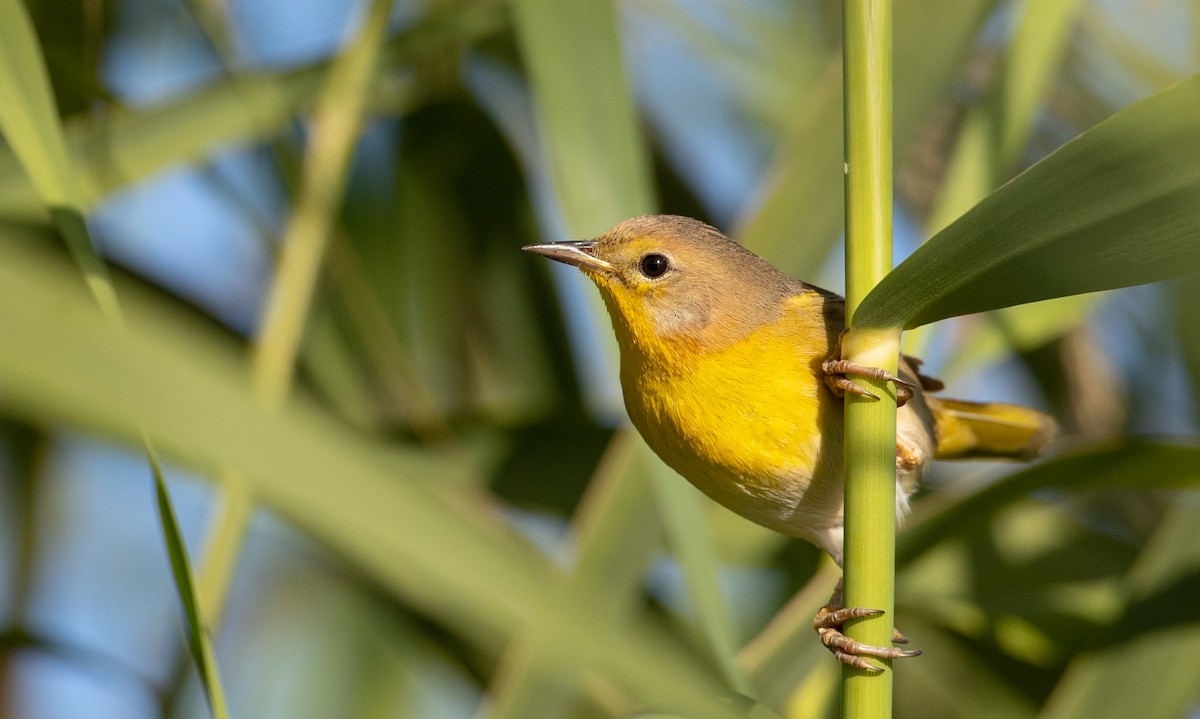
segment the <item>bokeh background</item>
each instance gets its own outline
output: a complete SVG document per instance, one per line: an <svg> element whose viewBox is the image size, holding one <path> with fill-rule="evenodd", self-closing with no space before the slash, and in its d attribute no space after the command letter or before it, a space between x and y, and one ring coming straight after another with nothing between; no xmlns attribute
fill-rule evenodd
<svg viewBox="0 0 1200 719"><path fill-rule="evenodd" d="M841 289L840 3L817 0L622 0L615 2L184 0L25 0L64 127L92 240L109 267L129 330L112 330L98 312L17 155L0 146L0 301L10 306L0 334L0 717L200 717L209 713L188 649L140 431L153 435L207 604L222 682L233 717L602 717L707 704L718 715L752 711L734 692L792 717L827 716L836 706L836 668L805 627L837 576L813 547L760 530L709 503L655 462L625 429L609 327L592 290L569 270L521 253L522 244L593 235L630 212L660 210L707 219L797 277ZM942 323L905 339L955 396L1023 402L1054 411L1065 431L1056 453L1069 459L1030 476L1014 465L938 465L916 503L911 544L901 543L898 623L927 654L897 671L897 716L1200 717L1200 516L1194 491L1167 489L1199 479L1196 377L1200 377L1200 290L1194 280L1061 300ZM1200 4L1187 0L896 0L897 260L1009 178L1119 109L1191 76L1200 65ZM263 324L282 243L307 231L327 239L315 284L290 295L306 319L285 401L262 400ZM356 85L353 61L369 56L374 30L381 46ZM338 108L356 132L337 144Z"/></svg>

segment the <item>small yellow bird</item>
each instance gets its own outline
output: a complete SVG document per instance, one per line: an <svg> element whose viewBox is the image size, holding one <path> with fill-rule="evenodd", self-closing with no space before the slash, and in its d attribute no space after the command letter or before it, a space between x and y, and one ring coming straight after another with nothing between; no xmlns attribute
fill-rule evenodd
<svg viewBox="0 0 1200 719"><path fill-rule="evenodd" d="M1005 404L983 404L936 398L928 394L942 384L918 373L920 361L902 355L898 378L882 370L841 362L839 340L845 328L844 300L837 295L793 279L703 222L680 216L645 216L628 219L592 240L529 245L524 249L579 268L597 285L609 311L620 349L620 376L626 408L634 426L663 461L715 501L753 521L784 534L805 538L828 552L841 566L843 543L843 391L868 394L845 375L868 374L895 383L901 404L897 416L897 516L904 515L921 470L934 458L993 457L1025 459L1036 455L1056 434L1053 420L1036 410ZM845 620L880 613L875 610L841 607L841 584L813 622L823 643L843 662L867 670L878 670L863 657L914 657L919 651L859 644L838 631Z"/></svg>

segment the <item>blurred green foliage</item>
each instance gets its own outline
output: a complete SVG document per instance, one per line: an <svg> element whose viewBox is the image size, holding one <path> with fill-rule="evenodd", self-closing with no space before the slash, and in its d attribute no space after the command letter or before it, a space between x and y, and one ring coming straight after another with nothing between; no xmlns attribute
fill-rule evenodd
<svg viewBox="0 0 1200 719"><path fill-rule="evenodd" d="M820 283L841 226L839 19L837 2L450 0L398 4L377 57L345 83L333 68L370 55L366 4L348 17L339 46L262 62L252 12L220 3L0 1L0 394L5 628L0 646L0 715L202 716L153 501L154 476L137 450L145 433L168 462L166 473L193 565L231 716L370 717L832 716L835 666L808 627L836 577L810 547L756 528L701 499L620 425L607 320L589 287L517 251L525 243L591 234L630 214L663 209L712 219L788 270ZM938 466L899 539L898 623L927 654L897 667L897 717L1182 717L1200 702L1197 504L1196 384L1200 379L1195 280L1026 306L949 321L912 339L960 395L1052 405L1067 433L1053 457L1031 467ZM909 2L896 5L896 168L905 224L943 232L879 293L874 317L883 323L1009 305L1021 298L1114 287L1194 270L1196 166L1196 6L1187 3ZM248 276L261 292L243 301L257 317L275 276L235 264L171 274L140 258L180 247L186 225L202 221L186 203L159 215L139 256L118 234L138 225L102 222L131 195L180 174L255 231L251 249L272 263L287 227L305 217L322 242L318 274L278 299L306 316L304 342L280 356L298 371L281 405L265 402L250 369L264 331L234 322L191 282ZM194 77L155 97L130 97L120 64L154 46L155 33L196 50ZM306 205L327 175L309 167L333 115L360 107L363 126L325 160L349 174ZM1039 271L989 277L973 258L1038 254ZM988 199L984 197L1067 140L1116 115ZM231 155L252 160L251 181L231 168ZM243 500L256 510L245 533L236 506ZM321 10L299 2L287 10L301 18ZM968 286L965 300L940 286Z"/></svg>

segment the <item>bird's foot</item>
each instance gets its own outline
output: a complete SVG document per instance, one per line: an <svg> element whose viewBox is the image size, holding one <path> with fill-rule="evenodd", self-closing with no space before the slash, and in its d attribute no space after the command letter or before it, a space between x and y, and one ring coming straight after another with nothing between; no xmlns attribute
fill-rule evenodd
<svg viewBox="0 0 1200 719"><path fill-rule="evenodd" d="M847 620L882 615L884 610L842 606L842 583L840 579L837 587L827 604L820 609L814 618L813 625L823 645L832 652L840 662L864 671L879 672L883 670L870 662L865 657L888 659L919 656L923 652L918 649L905 650L893 647L884 647L865 644L854 640L842 633L841 627ZM892 642L904 644L908 642L907 637L894 628Z"/></svg>
<svg viewBox="0 0 1200 719"><path fill-rule="evenodd" d="M879 401L879 396L852 380L846 375L855 375L892 383L895 387L897 406L902 406L913 397L918 385L902 378L885 369L861 364L841 359L843 341L848 329L839 336L834 354L823 362L821 366L824 382L834 396L843 397L847 392Z"/></svg>
<svg viewBox="0 0 1200 719"><path fill-rule="evenodd" d="M830 358L822 363L825 384L835 396L842 397L847 392L876 400L880 397L845 375L855 375L867 377L895 384L897 406L902 406L913 397L917 385L899 377L885 369L863 365L840 359Z"/></svg>

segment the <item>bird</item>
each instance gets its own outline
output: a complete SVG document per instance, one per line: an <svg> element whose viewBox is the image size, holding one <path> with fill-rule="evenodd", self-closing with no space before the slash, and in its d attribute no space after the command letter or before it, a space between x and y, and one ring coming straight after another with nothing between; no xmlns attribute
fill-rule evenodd
<svg viewBox="0 0 1200 719"><path fill-rule="evenodd" d="M901 354L896 374L842 360L840 342L846 329L845 302L840 295L794 279L701 220L671 215L646 215L625 220L593 239L528 245L522 249L577 268L595 284L608 310L618 345L620 382L629 420L658 457L707 496L745 518L786 535L802 538L825 550L840 568L843 560L843 396L846 391L878 398L853 380L854 375L875 377L893 385L897 400L896 475L896 516L904 517L921 473L934 458L1034 458L1057 434L1054 419L1037 410L1007 403L980 403L934 396L943 383L920 373L920 360ZM886 659L916 656L921 650L867 645L848 638L840 629L851 618L878 615L878 610L842 606L842 581L813 620L820 641L843 663L868 671L881 671L867 657ZM908 642L897 630L894 643Z"/></svg>

